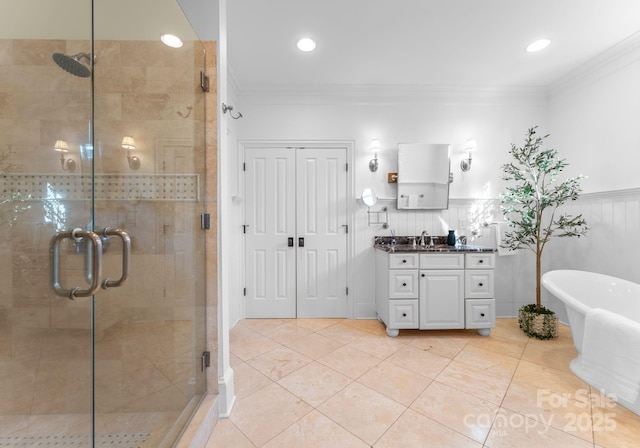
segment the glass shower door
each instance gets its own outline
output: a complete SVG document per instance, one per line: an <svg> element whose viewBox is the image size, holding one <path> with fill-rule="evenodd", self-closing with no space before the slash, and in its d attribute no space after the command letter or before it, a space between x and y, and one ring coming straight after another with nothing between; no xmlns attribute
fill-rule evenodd
<svg viewBox="0 0 640 448"><path fill-rule="evenodd" d="M171 447L205 391L204 358L204 231L200 229L200 213L204 208L204 101L199 74L204 68L204 51L174 0L123 2L79 0L26 0L8 5L0 24L0 446L23 447L39 446L84 447L96 446ZM183 48L169 48L160 43L157 25L183 38Z"/></svg>
<svg viewBox="0 0 640 448"><path fill-rule="evenodd" d="M122 286L103 289L95 295L94 309L96 438L100 440L118 437L128 443L141 443L146 447L171 446L205 390L205 375L201 367L204 348L205 231L200 228L200 215L204 208L205 154L204 115L204 93L200 86L200 74L204 69L204 49L175 0L141 0L134 2L120 2L116 11L110 1L94 1L94 134L93 138L94 192L94 224L96 229L118 229L127 233L131 240L130 257L125 261L123 239L117 236L109 238L102 257L104 278L119 279L126 269L128 278ZM166 45L159 39L166 32L182 39L182 46L175 48Z"/></svg>
<svg viewBox="0 0 640 448"><path fill-rule="evenodd" d="M62 446L91 446L93 411L92 404L92 306L88 231L92 231L92 167L81 151L81 146L90 141L92 90L89 63L85 55L91 52L91 3L85 0L68 0L57 2L25 1L4 5L0 25L0 446L23 447L58 444ZM52 248L58 263L57 279L60 289L68 290L66 297L56 295L52 288Z"/></svg>

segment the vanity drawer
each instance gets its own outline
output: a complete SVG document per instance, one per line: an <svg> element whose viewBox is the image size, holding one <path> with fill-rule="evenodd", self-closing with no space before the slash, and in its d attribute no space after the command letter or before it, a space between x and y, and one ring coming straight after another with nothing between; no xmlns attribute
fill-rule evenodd
<svg viewBox="0 0 640 448"><path fill-rule="evenodd" d="M394 329L418 329L418 319L419 315L418 310L418 299L412 300L394 300L389 302L389 320L388 327Z"/></svg>
<svg viewBox="0 0 640 448"><path fill-rule="evenodd" d="M465 328L469 329L484 328L491 328L495 327L495 299L467 299L465 305Z"/></svg>
<svg viewBox="0 0 640 448"><path fill-rule="evenodd" d="M465 298L494 298L494 270L467 270L465 273Z"/></svg>
<svg viewBox="0 0 640 448"><path fill-rule="evenodd" d="M398 270L389 270L389 298L394 299L418 299L418 270Z"/></svg>
<svg viewBox="0 0 640 448"><path fill-rule="evenodd" d="M464 269L464 254L460 254L441 252L442 253L426 254L420 254L420 269Z"/></svg>
<svg viewBox="0 0 640 448"><path fill-rule="evenodd" d="M495 267L495 253L465 253L465 269L491 269Z"/></svg>
<svg viewBox="0 0 640 448"><path fill-rule="evenodd" d="M389 269L418 269L418 254L404 253L397 253L395 254L389 254Z"/></svg>

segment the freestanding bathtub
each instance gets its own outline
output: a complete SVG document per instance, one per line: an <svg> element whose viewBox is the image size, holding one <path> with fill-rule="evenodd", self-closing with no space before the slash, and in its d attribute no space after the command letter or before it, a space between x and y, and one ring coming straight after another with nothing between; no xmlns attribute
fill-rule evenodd
<svg viewBox="0 0 640 448"><path fill-rule="evenodd" d="M545 273L542 277L542 285L552 294L565 303L574 345L580 355L570 363L571 370L579 377L588 382L580 370L580 358L583 352L583 342L585 338L585 319L588 312L595 308L603 309L625 317L640 324L640 284L602 274L590 272L573 270L556 270ZM616 399L619 403L640 415L640 397L632 403L622 399ZM627 347L634 353L640 353L637 347Z"/></svg>

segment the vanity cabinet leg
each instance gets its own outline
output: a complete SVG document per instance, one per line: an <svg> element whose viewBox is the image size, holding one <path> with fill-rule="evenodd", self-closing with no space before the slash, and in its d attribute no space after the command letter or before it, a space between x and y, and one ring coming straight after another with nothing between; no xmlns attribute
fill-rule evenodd
<svg viewBox="0 0 640 448"><path fill-rule="evenodd" d="M397 337L399 334L399 329L391 329L387 327L386 332L389 337Z"/></svg>
<svg viewBox="0 0 640 448"><path fill-rule="evenodd" d="M489 328L485 328L483 329L479 329L477 330L479 335L482 336L490 336L491 329Z"/></svg>

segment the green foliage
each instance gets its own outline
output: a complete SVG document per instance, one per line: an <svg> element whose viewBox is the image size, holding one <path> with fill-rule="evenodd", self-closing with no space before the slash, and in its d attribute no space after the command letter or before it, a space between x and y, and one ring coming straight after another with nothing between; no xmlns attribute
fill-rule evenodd
<svg viewBox="0 0 640 448"><path fill-rule="evenodd" d="M552 339L557 337L558 329L558 322L554 312L542 306L538 310L535 304L529 304L520 308L519 313L519 326L527 336L542 340Z"/></svg>
<svg viewBox="0 0 640 448"><path fill-rule="evenodd" d="M528 249L536 253L536 308L541 309L540 296L541 258L544 247L552 238L567 237L579 237L587 233L588 228L582 215L573 216L565 213L559 214L557 209L567 201L578 199L581 190L580 185L581 175L561 182L557 182L559 175L568 164L565 159L560 158L556 149L543 149L543 142L548 136L536 136L536 126L528 130L524 145L518 148L512 143L510 153L515 161L502 166L504 180L513 182L500 197L502 213L510 229L505 233L502 247L514 250L519 249Z"/></svg>

